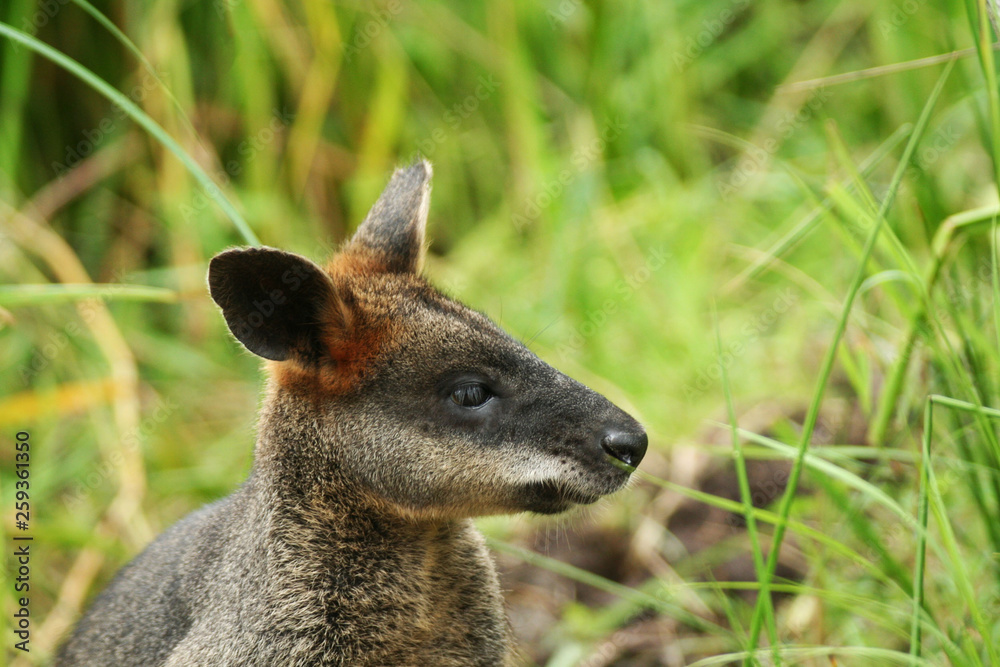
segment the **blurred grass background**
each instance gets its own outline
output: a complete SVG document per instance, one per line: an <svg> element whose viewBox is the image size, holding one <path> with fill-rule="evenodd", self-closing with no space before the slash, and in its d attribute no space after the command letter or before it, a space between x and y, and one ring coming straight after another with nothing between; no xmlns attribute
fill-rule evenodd
<svg viewBox="0 0 1000 667"><path fill-rule="evenodd" d="M646 481L578 517L552 523L517 516L481 521L497 550L524 662L537 665L908 664L996 665L1000 634L1000 457L995 418L979 406L999 406L996 234L1000 109L987 2L815 0L408 2L110 0L93 4L131 42L123 43L78 0L9 0L0 7L0 20L77 60L147 113L215 180L262 242L323 260L361 220L395 166L422 154L435 164L427 272L438 286L490 315L551 363L640 415L652 436ZM204 286L208 258L245 239L175 156L124 112L64 69L10 37L0 40L0 448L5 555L10 569L15 432L30 432L32 447L31 654L15 655L10 625L16 595L4 585L4 655L11 664L44 665L91 595L165 526L237 486L249 468L261 377L259 363L233 343ZM931 393L962 401L934 406L934 428L924 414ZM810 446L799 480L794 462L802 442ZM726 398L742 431L732 438ZM869 257L864 243L883 224ZM102 290L59 285L108 283ZM773 524L790 525L775 541ZM842 340L836 324L849 312Z"/></svg>

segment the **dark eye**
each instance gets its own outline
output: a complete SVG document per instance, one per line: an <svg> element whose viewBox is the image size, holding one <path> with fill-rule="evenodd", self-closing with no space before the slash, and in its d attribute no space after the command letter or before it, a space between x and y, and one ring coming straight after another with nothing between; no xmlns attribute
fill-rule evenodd
<svg viewBox="0 0 1000 667"><path fill-rule="evenodd" d="M487 386L481 383L473 383L461 384L454 389L451 395L451 399L458 405L463 407L472 408L480 407L492 398L493 394Z"/></svg>

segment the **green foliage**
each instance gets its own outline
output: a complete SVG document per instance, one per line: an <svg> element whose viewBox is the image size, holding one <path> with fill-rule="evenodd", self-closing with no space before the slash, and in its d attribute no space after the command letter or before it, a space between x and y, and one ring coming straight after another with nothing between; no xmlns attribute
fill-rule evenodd
<svg viewBox="0 0 1000 667"><path fill-rule="evenodd" d="M557 665L632 664L628 632L652 617L673 622L642 664L1000 665L1000 390L1000 272L997 261L1000 110L993 29L985 0L958 3L760 0L482 2L147 1L13 0L0 6L0 479L5 518L13 505L14 433L31 432L32 450L32 653L15 656L6 625L4 651L19 664L44 664L83 603L155 534L193 508L229 492L248 471L261 368L230 339L203 286L207 259L227 246L256 240L322 260L358 225L393 167L421 153L436 165L427 272L441 288L493 316L550 362L640 415L652 436L638 485L588 519L632 534L630 557L646 564L627 585L526 548L535 523L505 517L482 522L498 553L610 595L603 604L565 603L543 639L523 647L526 659ZM698 552L682 547L666 525L681 498L746 522ZM684 474L698 457L735 469L731 495L705 491ZM747 467L766 460L787 462L789 473L776 492L753 486ZM713 568L736 553L748 556L753 580L721 579ZM800 563L801 577L784 577L777 566L786 556ZM3 587L4 624L15 610L14 591ZM5 554L15 528L3 522Z"/></svg>

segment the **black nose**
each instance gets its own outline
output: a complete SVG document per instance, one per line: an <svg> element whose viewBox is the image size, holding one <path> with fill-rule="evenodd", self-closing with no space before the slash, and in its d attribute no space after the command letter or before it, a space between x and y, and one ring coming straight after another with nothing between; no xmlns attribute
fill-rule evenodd
<svg viewBox="0 0 1000 667"><path fill-rule="evenodd" d="M645 455L648 444L648 438L645 432L628 432L609 429L604 435L601 441L601 446L608 454L630 466L637 467Z"/></svg>

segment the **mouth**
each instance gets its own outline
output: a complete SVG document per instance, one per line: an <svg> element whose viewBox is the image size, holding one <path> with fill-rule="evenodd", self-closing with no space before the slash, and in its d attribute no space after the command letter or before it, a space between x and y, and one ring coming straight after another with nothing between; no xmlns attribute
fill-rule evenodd
<svg viewBox="0 0 1000 667"><path fill-rule="evenodd" d="M576 486L555 480L545 480L530 483L525 486L526 509L533 512L544 514L557 514L568 510L577 505L591 505L608 493L614 492L618 487L599 493L582 490Z"/></svg>

